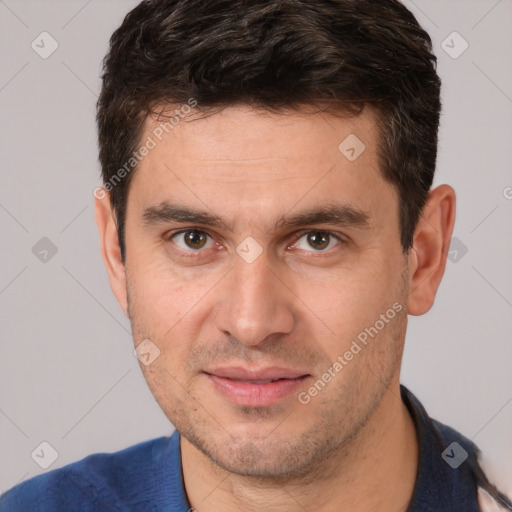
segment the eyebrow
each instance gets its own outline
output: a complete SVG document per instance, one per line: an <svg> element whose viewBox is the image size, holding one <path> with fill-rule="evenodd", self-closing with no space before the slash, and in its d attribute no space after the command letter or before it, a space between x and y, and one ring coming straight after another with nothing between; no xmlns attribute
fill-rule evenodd
<svg viewBox="0 0 512 512"><path fill-rule="evenodd" d="M328 204L321 207L312 208L290 216L282 215L276 218L272 225L274 230L286 228L296 228L316 224L330 224L345 227L352 227L364 229L371 228L369 213L351 205L345 204ZM157 205L145 208L142 215L143 225L150 226L171 222L197 224L233 231L233 223L226 222L222 217L207 211L199 210L182 205L174 204L165 201Z"/></svg>

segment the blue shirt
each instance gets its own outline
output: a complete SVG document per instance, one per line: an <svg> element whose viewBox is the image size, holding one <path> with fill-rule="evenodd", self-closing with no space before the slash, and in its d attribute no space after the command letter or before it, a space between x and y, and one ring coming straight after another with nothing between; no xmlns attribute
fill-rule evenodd
<svg viewBox="0 0 512 512"><path fill-rule="evenodd" d="M102 453L91 455L79 461L30 479L16 486L0 497L0 512L129 512L189 512L190 508L184 488L181 465L180 434L176 431L169 437L162 437L140 443L115 453ZM415 424L419 443L419 464L414 492L407 512L479 512L477 490L484 487L505 510L512 510L506 499L487 480L477 462L478 448L469 440L451 428L430 418L417 398L402 385L401 390L402 399L410 412Z"/></svg>

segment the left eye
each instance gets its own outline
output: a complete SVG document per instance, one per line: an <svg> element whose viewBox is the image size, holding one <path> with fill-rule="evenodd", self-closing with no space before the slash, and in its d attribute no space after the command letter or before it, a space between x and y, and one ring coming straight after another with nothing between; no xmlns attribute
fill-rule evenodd
<svg viewBox="0 0 512 512"><path fill-rule="evenodd" d="M210 236L206 232L198 230L192 229L194 230L188 230L182 231L174 234L169 238L180 248L186 250L192 250L199 251L197 250L207 249L213 246L213 241ZM210 242L210 245L207 244Z"/></svg>
<svg viewBox="0 0 512 512"><path fill-rule="evenodd" d="M341 240L336 236L331 233L324 231L310 231L299 238L299 240L292 247L304 250L324 251L331 248L336 245L334 242L340 243ZM308 243L309 247L305 245Z"/></svg>

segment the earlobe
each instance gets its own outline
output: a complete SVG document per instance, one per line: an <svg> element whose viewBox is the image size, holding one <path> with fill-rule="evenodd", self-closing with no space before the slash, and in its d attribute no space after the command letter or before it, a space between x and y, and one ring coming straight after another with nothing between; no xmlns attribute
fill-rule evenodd
<svg viewBox="0 0 512 512"><path fill-rule="evenodd" d="M441 185L430 191L429 197L419 220L414 236L413 246L409 254L409 292L407 305L409 314L416 315L423 315L431 309L439 286L445 270L448 251L455 221L456 198L454 189L447 185Z"/></svg>
<svg viewBox="0 0 512 512"><path fill-rule="evenodd" d="M115 215L111 205L109 194L105 190L102 198L95 197L95 216L99 237L101 254L108 276L111 288L125 315L129 317L127 304L126 277L125 266L122 260L119 243L117 225Z"/></svg>

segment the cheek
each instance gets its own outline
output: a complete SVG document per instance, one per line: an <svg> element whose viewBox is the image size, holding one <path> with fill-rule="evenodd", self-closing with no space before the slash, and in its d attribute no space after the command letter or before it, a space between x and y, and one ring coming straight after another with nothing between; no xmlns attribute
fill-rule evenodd
<svg viewBox="0 0 512 512"><path fill-rule="evenodd" d="M130 294L137 316L151 327L164 326L174 323L185 314L188 309L192 306L195 295L199 294L200 283L184 279L183 274L176 271L172 271L168 263L141 258L137 260L133 257L130 263L129 284Z"/></svg>
<svg viewBox="0 0 512 512"><path fill-rule="evenodd" d="M187 390L188 386L185 377L178 372L179 366L175 368L169 366L168 362L163 364L166 355L162 354L160 358L154 361L151 366L142 368L145 379L150 390L158 403L173 425L177 417L185 415L187 410L189 415L198 404Z"/></svg>
<svg viewBox="0 0 512 512"><path fill-rule="evenodd" d="M386 314L396 301L401 301L402 297L397 293L399 289L398 276L388 269L383 262L343 269L337 273L333 273L320 285L313 287L308 283L304 283L296 293L308 307L307 315L310 319L312 331L331 359L335 359L338 355L348 348L353 340L362 332L379 321L381 314ZM386 324L384 331L388 330L389 323Z"/></svg>
<svg viewBox="0 0 512 512"><path fill-rule="evenodd" d="M156 344L160 351L160 356L147 370L147 381L154 381L158 379L165 379L165 369L158 373L157 368L162 367L177 375L184 370L191 349L200 337L200 332L207 319L209 312L208 308L210 303L204 298L210 293L215 293L214 286L219 279L215 276L207 274L191 277L188 271L172 272L167 265L153 264L151 265L141 265L138 272L132 267L129 280L130 298L130 312L134 339L136 344L147 338Z"/></svg>
<svg viewBox="0 0 512 512"><path fill-rule="evenodd" d="M150 275L141 275L142 279L138 279L136 283L133 283L134 303L134 307L137 320L150 328L153 334L160 337L183 317L187 311L186 305L189 301L186 293L181 286L171 280L153 279Z"/></svg>

